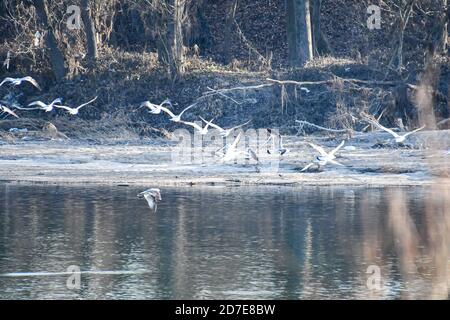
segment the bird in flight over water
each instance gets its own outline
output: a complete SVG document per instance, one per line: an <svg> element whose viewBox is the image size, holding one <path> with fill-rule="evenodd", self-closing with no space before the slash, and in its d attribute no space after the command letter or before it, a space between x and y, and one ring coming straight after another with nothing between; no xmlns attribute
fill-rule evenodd
<svg viewBox="0 0 450 320"><path fill-rule="evenodd" d="M157 202L162 200L161 195L160 189L156 188L152 188L142 192L137 195L138 198L145 198L151 210L156 213L157 209Z"/></svg>

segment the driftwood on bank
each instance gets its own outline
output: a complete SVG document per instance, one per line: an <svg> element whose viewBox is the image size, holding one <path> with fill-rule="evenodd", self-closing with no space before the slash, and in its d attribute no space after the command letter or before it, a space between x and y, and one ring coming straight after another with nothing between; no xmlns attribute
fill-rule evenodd
<svg viewBox="0 0 450 320"><path fill-rule="evenodd" d="M369 80L365 80L345 78L334 76L334 78L325 80L313 81L304 81L284 80L280 80L269 78L264 79L268 82L262 84L246 86L240 86L228 88L219 89L215 89L207 88L210 90L203 94L201 98L216 95L221 95L238 91L258 90L274 86L275 85L294 85L298 86L311 85L323 85L336 83L337 81L341 81L345 83L358 84L373 86L386 86L391 87L399 85L403 83L399 81L387 81ZM408 88L416 90L418 86L406 83L406 85Z"/></svg>
<svg viewBox="0 0 450 320"><path fill-rule="evenodd" d="M291 85L306 92L303 98L307 101L319 100L319 96L328 92L333 92L333 88L345 87L350 90L362 90L372 92L378 97L383 92L390 93L393 97L397 97L397 88L401 87L412 91L423 90L437 97L444 96L439 91L432 88L425 88L419 85L407 83L403 81L366 80L351 78L344 78L331 74L329 79L313 81L282 80L270 78L265 78L260 84L242 85L226 88L219 88L215 89L208 87L208 91L204 92L197 100L207 99L217 95L221 96L229 100L238 105L244 104L239 97L239 92L244 94L250 91L255 91L273 88L277 86L281 86L281 113L283 113L286 109L288 99L287 86ZM332 129L319 126L304 120L296 121L303 125L309 126L321 130L338 133L342 133L352 131L350 129ZM381 117L390 106L385 106L384 111L378 116ZM369 110L363 110L357 108L356 112L363 111L372 112ZM440 125L447 123L447 119L437 124ZM384 98L380 98L380 103L383 103ZM349 126L343 125L344 128ZM295 94L297 98L297 90ZM367 125L363 130L367 129Z"/></svg>
<svg viewBox="0 0 450 320"><path fill-rule="evenodd" d="M295 121L303 126L305 125L321 130L336 133L347 133L351 130L347 129L336 129L328 128L318 125L312 123L304 120L295 120Z"/></svg>

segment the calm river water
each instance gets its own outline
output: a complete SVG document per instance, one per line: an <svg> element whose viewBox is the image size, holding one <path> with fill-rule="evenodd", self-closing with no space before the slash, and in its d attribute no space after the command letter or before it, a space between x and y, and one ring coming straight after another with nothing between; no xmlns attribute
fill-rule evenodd
<svg viewBox="0 0 450 320"><path fill-rule="evenodd" d="M388 188L384 189L341 187L246 187L162 188L162 198L156 214L150 211L145 200L135 197L142 189L131 187L76 187L3 185L0 190L0 299L282 299L381 299L448 298L450 281L450 191L437 188ZM81 271L79 290L66 284L75 267Z"/></svg>

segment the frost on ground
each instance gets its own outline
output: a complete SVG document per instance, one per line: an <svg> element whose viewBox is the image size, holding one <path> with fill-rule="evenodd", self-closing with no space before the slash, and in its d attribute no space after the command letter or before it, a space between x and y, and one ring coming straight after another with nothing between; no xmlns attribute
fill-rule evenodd
<svg viewBox="0 0 450 320"><path fill-rule="evenodd" d="M0 181L22 183L139 185L154 186L187 185L348 185L384 186L389 185L428 185L439 179L440 183L449 183L450 169L450 131L419 132L412 138L409 146L399 148L381 144L390 137L382 132L358 134L347 140L346 147L339 151L337 160L346 166L327 165L321 171L311 172L299 172L303 167L314 159L316 152L305 143L312 140L328 149L334 148L343 139L338 137L309 136L305 137L290 136L284 138L283 143L290 151L279 159L279 164L276 168L267 164L271 155L263 155L260 173L256 171L254 163L221 163L217 161L205 164L185 162L174 164L172 160L172 153L176 145L169 142L152 143L129 141L120 143L100 144L78 140L19 141L12 145L0 140Z"/></svg>

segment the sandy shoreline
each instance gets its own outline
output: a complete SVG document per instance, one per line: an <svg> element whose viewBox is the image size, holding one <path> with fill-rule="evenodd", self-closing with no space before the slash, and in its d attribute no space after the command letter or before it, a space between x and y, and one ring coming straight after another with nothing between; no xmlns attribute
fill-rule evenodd
<svg viewBox="0 0 450 320"><path fill-rule="evenodd" d="M314 157L315 151L305 144L305 139L300 137L287 137L284 142L291 151L282 158L277 170L270 170L263 165L260 173L256 173L254 165L246 164L183 164L173 165L171 161L172 147L168 144L149 145L144 142L129 142L125 144L96 145L87 142L70 140L66 141L21 141L15 144L0 144L0 183L39 183L65 185L126 185L161 186L204 185L291 185L295 186L348 185L376 187L383 186L425 186L435 183L442 170L450 172L450 155L445 154L450 146L450 134L447 130L434 133L420 133L413 141L415 148L372 148L373 143L387 137L383 133L367 134L352 139L347 142L351 149L341 151L339 160L346 167L326 166L322 172L300 173L300 169ZM309 140L320 141L325 147L332 148L341 140L321 137L308 137ZM430 148L430 139L439 141L440 148ZM439 183L450 183L448 177L439 180Z"/></svg>

